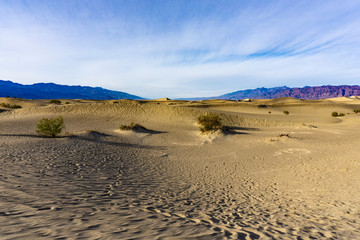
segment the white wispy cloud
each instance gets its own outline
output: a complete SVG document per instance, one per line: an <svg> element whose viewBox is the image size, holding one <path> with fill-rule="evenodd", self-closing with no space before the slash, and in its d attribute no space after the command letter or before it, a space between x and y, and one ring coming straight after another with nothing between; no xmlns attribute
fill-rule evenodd
<svg viewBox="0 0 360 240"><path fill-rule="evenodd" d="M356 1L265 1L223 1L210 7L208 1L197 1L196 8L185 2L174 6L172 1L159 1L152 7L144 1L137 1L132 5L125 1L75 1L67 3L63 1L0 1L0 79L8 79L22 83L45 82L54 82L63 84L100 86L152 98L167 96L174 97L212 96L247 88L283 86L296 86L333 84L358 84L360 79L360 31L358 27L360 23L360 2Z"/></svg>

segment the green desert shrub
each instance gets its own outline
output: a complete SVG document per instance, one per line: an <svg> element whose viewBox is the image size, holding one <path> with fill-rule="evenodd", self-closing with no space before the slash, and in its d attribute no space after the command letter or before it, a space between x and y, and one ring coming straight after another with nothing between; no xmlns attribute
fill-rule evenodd
<svg viewBox="0 0 360 240"><path fill-rule="evenodd" d="M289 111L286 110L282 112L286 115L289 115Z"/></svg>
<svg viewBox="0 0 360 240"><path fill-rule="evenodd" d="M353 109L354 113L359 113L360 111L360 109L354 109L354 111Z"/></svg>
<svg viewBox="0 0 360 240"><path fill-rule="evenodd" d="M55 104L61 104L61 101L57 99L54 99L50 101L50 103Z"/></svg>
<svg viewBox="0 0 360 240"><path fill-rule="evenodd" d="M332 112L331 116L334 117L341 117L346 115L344 113Z"/></svg>
<svg viewBox="0 0 360 240"><path fill-rule="evenodd" d="M338 112L332 112L331 116L334 117L338 117L339 113L338 115Z"/></svg>
<svg viewBox="0 0 360 240"><path fill-rule="evenodd" d="M224 127L221 121L223 120L218 115L211 113L208 114L200 115L198 118L198 123L200 126L200 131L203 133L205 133L214 132L219 130L223 130Z"/></svg>
<svg viewBox="0 0 360 240"><path fill-rule="evenodd" d="M15 109L23 108L19 105L15 105L17 104L13 105L8 104L4 103L1 103L1 106L8 108Z"/></svg>
<svg viewBox="0 0 360 240"><path fill-rule="evenodd" d="M60 134L63 128L65 127L63 118L61 117L63 116L60 116L56 118L45 118L41 119L39 124L37 124L37 129L36 131L38 134L50 137L55 137Z"/></svg>

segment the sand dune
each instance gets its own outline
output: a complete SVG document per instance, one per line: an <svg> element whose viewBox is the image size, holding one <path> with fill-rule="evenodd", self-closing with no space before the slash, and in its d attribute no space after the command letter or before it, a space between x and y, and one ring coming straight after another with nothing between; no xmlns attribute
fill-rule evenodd
<svg viewBox="0 0 360 240"><path fill-rule="evenodd" d="M250 102L241 102L218 100L194 101L132 101L128 100L108 101L61 100L62 105L50 104L49 100L28 100L0 98L0 103L19 104L23 108L15 110L0 106L0 153L0 239L226 239L360 239L360 169L358 152L360 115L352 111L360 108L358 99L347 98L306 101L285 98L270 100L254 100ZM199 115L207 112L212 112L220 115L224 123L232 128L232 133L223 134L201 135L196 122ZM36 125L42 117L55 117L60 115L64 117L66 128L62 137L52 139L39 137L35 133ZM145 126L149 131L121 131L118 126L134 122ZM345 113L344 117L330 117L333 111Z"/></svg>

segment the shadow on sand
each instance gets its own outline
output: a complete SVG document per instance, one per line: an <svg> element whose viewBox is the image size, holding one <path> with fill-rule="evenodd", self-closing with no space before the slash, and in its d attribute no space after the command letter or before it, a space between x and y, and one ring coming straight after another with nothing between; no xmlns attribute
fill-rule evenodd
<svg viewBox="0 0 360 240"><path fill-rule="evenodd" d="M224 133L230 135L247 134L251 134L248 132L244 132L247 131L259 131L259 129L257 128L250 128L234 126L225 126L223 130Z"/></svg>
<svg viewBox="0 0 360 240"><path fill-rule="evenodd" d="M72 134L74 135L67 135L63 136L53 137L42 136L34 134L0 134L0 137L22 137L27 138L44 139L63 139L76 140L92 142L98 144L102 144L123 147L135 148L150 149L157 149L161 150L166 148L159 146L149 146L137 144L128 143L120 142L118 137L99 132L93 131L91 131L84 134L78 135Z"/></svg>

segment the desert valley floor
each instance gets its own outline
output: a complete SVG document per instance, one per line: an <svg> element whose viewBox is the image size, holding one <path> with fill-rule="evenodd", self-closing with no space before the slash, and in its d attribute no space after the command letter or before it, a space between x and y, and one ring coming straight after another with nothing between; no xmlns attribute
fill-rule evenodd
<svg viewBox="0 0 360 240"><path fill-rule="evenodd" d="M360 99L352 97L311 101L286 98L240 102L218 100L196 101L132 101L128 100L108 101L62 100L62 104L50 104L50 100L25 100L9 98L0 98L0 103L22 105L21 109L12 110L0 106L0 239L360 239L360 113L356 114L353 110L360 109ZM35 132L37 123L44 117L56 117L60 115L64 118L66 129L60 138L41 138ZM232 132L201 135L197 123L197 116L209 112L216 113L223 119L223 123L231 128ZM132 122L144 125L149 131L121 131L118 126ZM344 117L331 117L333 111L344 113Z"/></svg>

